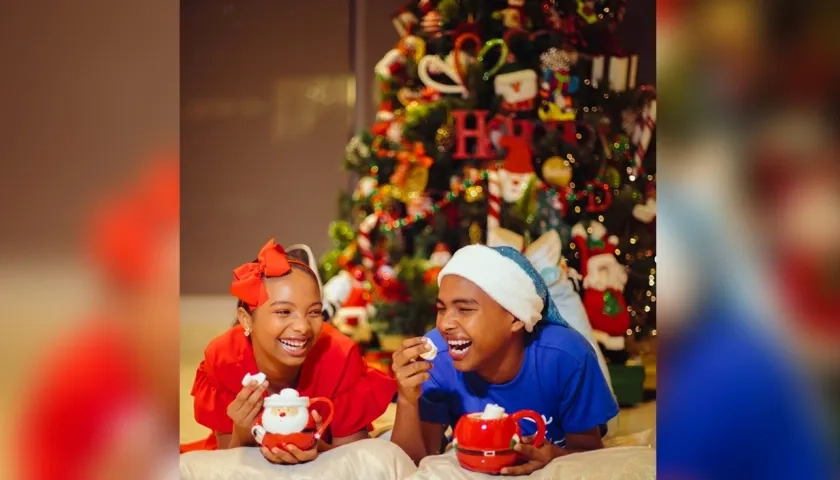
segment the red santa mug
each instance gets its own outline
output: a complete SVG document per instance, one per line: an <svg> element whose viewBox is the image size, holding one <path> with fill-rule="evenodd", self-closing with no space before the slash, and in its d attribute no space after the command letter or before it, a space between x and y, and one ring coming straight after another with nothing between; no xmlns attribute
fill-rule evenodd
<svg viewBox="0 0 840 480"><path fill-rule="evenodd" d="M269 395L263 402L263 410L257 418L251 431L258 444L270 449L277 447L286 451L288 445L293 445L301 450L309 450L315 447L333 419L334 405L328 398L320 397L313 398L301 397L295 389L288 388L282 390L277 394ZM330 411L317 429L310 411L311 405L320 402L326 404Z"/></svg>
<svg viewBox="0 0 840 480"><path fill-rule="evenodd" d="M541 415L531 410L524 410L508 415L502 407L490 404L486 407L484 412L467 414L460 418L454 430L454 447L456 451L456 457L463 468L480 473L497 474L504 468L516 464L517 454L513 447L522 440L518 422L523 419L528 419L536 423L537 430L533 443L536 447L542 446L546 431L545 423Z"/></svg>

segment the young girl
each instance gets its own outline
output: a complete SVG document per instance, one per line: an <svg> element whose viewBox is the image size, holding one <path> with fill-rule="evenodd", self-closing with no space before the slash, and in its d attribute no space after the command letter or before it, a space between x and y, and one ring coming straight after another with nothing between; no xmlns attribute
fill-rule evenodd
<svg viewBox="0 0 840 480"><path fill-rule="evenodd" d="M289 451L261 448L263 454L270 462L292 464L312 460L321 451L368 437L368 428L371 422L383 414L396 393L396 382L386 375L366 365L356 344L324 321L320 280L312 264L312 256L302 249L288 253L272 239L261 250L256 261L235 268L230 292L239 299L236 325L213 340L205 350L205 358L198 367L192 391L196 421L214 431L205 442L182 447L182 451L201 449L221 449L257 445L250 430L261 408L263 398L284 388L296 388L302 396L330 398L334 404L334 418L329 427L327 438L331 438L331 445L322 443L308 452L289 447ZM264 383L241 386L245 374L265 373L267 379ZM312 415L319 424L319 414Z"/></svg>

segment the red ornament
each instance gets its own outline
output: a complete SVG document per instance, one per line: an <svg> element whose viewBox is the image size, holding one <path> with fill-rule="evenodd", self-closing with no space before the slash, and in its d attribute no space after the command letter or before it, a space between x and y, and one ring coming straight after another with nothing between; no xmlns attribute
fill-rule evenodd
<svg viewBox="0 0 840 480"><path fill-rule="evenodd" d="M439 274L443 267L437 266L432 266L426 270L423 275L424 283L427 285L433 285L437 283L437 279Z"/></svg>
<svg viewBox="0 0 840 480"><path fill-rule="evenodd" d="M364 282L367 276L367 271L361 266L355 266L350 269L351 276L357 281L360 282Z"/></svg>
<svg viewBox="0 0 840 480"><path fill-rule="evenodd" d="M428 13L424 15L420 23L420 26L423 32L429 35L432 35L441 31L443 23L442 15L438 12L433 10Z"/></svg>
<svg viewBox="0 0 840 480"><path fill-rule="evenodd" d="M585 210L590 213L598 213L606 211L611 205L613 195L610 186L599 181L595 181L590 184L594 187L592 191L588 193L588 205ZM596 198L601 198L601 203L596 202Z"/></svg>

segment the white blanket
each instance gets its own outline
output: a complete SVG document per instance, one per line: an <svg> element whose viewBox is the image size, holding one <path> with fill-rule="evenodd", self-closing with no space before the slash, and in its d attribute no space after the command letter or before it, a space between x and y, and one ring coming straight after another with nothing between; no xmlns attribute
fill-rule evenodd
<svg viewBox="0 0 840 480"><path fill-rule="evenodd" d="M182 454L180 460L180 478L184 480L256 480L281 478L295 480L498 480L503 477L480 474L461 469L453 450L444 454L425 458L417 468L406 454L394 444L381 439L369 439L350 444L325 453L313 462L294 466L274 465L265 460L257 448L242 448L214 451L199 451ZM655 450L647 447L614 447L591 452L575 454L556 459L544 468L527 476L514 478L545 480L655 480Z"/></svg>
<svg viewBox="0 0 840 480"><path fill-rule="evenodd" d="M526 476L512 477L545 480L654 480L656 476L655 450L647 447L614 447L590 452L574 454L555 459L544 468ZM426 458L422 460L416 473L408 477L408 480L498 480L505 477L494 476L472 472L462 469L458 463L454 451L451 450L445 454Z"/></svg>
<svg viewBox="0 0 840 480"><path fill-rule="evenodd" d="M387 441L379 439L367 439L349 444L321 454L317 459L309 463L298 465L275 465L268 462L256 447L211 451L199 451L182 454L180 460L181 480L254 480L282 478L292 480L394 480L407 478L416 471L416 467L410 458L397 446Z"/></svg>

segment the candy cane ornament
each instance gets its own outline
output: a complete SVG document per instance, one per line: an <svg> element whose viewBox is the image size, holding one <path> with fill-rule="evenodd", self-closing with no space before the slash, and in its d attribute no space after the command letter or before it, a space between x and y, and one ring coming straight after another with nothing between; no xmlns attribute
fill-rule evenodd
<svg viewBox="0 0 840 480"><path fill-rule="evenodd" d="M371 234L374 228L377 224L379 220L379 216L376 212L369 215L360 223L357 236L357 243L359 251L362 257L362 264L365 269L371 272L375 266L375 256L371 242Z"/></svg>
<svg viewBox="0 0 840 480"><path fill-rule="evenodd" d="M487 194L488 202L487 230L488 234L500 226L501 192L501 185L498 171L494 169L488 171L488 190Z"/></svg>
<svg viewBox="0 0 840 480"><path fill-rule="evenodd" d="M640 120L636 125L633 136L633 142L636 146L636 150L634 156L634 165L632 169L632 174L637 177L642 169L642 164L652 137L656 124L656 100L654 99L643 108L640 116Z"/></svg>

